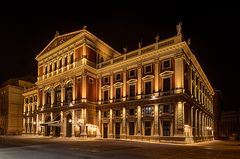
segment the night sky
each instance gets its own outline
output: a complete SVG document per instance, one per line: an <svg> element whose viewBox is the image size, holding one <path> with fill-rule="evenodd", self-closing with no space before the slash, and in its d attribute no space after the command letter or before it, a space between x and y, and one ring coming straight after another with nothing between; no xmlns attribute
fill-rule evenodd
<svg viewBox="0 0 240 159"><path fill-rule="evenodd" d="M191 38L191 47L194 53L213 87L222 92L223 100L223 110L230 110L239 109L240 106L238 102L240 88L238 75L239 73L240 63L237 57L240 53L238 48L239 42L240 23L239 25L240 15L237 9L234 5L210 5L186 4L170 2L169 4L160 4L156 1L138 2L132 3L120 1L121 3L115 2L111 4L107 3L90 1L88 5L85 1L79 1L78 5L70 1L63 3L47 4L49 3L31 2L28 7L23 4L9 5L0 7L0 50L1 54L0 63L0 84L8 79L28 75L37 75L37 63L35 58L53 38L57 29L62 34L82 29L83 25L87 25L87 29L92 33L121 53L123 47L127 47L129 51L136 49L139 41L145 46L154 42L157 34L163 39L170 37L176 34L175 26L181 20L183 24L183 33L186 39Z"/></svg>

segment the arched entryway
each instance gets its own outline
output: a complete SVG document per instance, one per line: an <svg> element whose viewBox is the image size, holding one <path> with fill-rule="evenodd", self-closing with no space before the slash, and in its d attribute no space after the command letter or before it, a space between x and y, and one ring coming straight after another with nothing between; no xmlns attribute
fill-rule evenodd
<svg viewBox="0 0 240 159"><path fill-rule="evenodd" d="M67 119L66 122L66 137L71 137L72 135L72 118L71 114L68 114L66 118Z"/></svg>
<svg viewBox="0 0 240 159"><path fill-rule="evenodd" d="M50 126L46 125L45 126L45 132L44 136L49 136L50 134ZM45 122L50 122L51 121L51 117L49 116L50 117L46 117Z"/></svg>

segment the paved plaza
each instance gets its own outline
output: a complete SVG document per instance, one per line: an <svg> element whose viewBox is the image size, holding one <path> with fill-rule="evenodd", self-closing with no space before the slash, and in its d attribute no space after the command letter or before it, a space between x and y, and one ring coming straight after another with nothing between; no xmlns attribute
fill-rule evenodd
<svg viewBox="0 0 240 159"><path fill-rule="evenodd" d="M240 159L240 141L221 141L217 140L213 141L194 144L179 144L149 143L133 141L115 140L101 140L103 139L95 140L79 140L79 138L62 138L40 137L26 137L0 137L0 159L76 159L90 159L94 158L101 159L105 159L109 158L114 159L128 159L126 158L135 159Z"/></svg>

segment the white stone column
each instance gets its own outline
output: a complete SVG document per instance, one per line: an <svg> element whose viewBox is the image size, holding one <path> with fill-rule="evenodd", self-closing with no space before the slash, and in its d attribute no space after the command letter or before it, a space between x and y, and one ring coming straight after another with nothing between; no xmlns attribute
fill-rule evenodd
<svg viewBox="0 0 240 159"><path fill-rule="evenodd" d="M44 98L46 98L46 94L44 90L42 90L42 108L44 108L46 103L46 99Z"/></svg>
<svg viewBox="0 0 240 159"><path fill-rule="evenodd" d="M123 90L122 91L123 95L122 93L123 97L123 101L126 101L126 91L127 93L126 84L127 84L126 79L126 71L127 73L126 68L124 68L123 73Z"/></svg>
<svg viewBox="0 0 240 159"><path fill-rule="evenodd" d="M25 127L26 119L27 118L23 118L23 133L27 133L26 126Z"/></svg>
<svg viewBox="0 0 240 159"><path fill-rule="evenodd" d="M159 122L158 124L159 118L159 117L158 113L159 115L158 110L158 104L155 104L154 107L154 136L159 136Z"/></svg>
<svg viewBox="0 0 240 159"><path fill-rule="evenodd" d="M140 63L137 69L138 74L137 72L138 82L138 87L137 91L138 89L138 94L137 98L140 99L141 99L141 90L142 92L141 85L142 81L141 76L142 78L142 72L141 67L142 67Z"/></svg>
<svg viewBox="0 0 240 159"><path fill-rule="evenodd" d="M63 132L64 127L63 129L64 125L63 112L62 110L60 113L61 118L60 116L61 120L60 118L61 122L61 126L60 135L62 138L64 133Z"/></svg>
<svg viewBox="0 0 240 159"><path fill-rule="evenodd" d="M183 59L181 55L176 55L180 57L176 57L175 60L175 65L174 63L175 69L174 67L175 73L175 91L173 92L178 93L183 93L184 85L184 70Z"/></svg>
<svg viewBox="0 0 240 159"><path fill-rule="evenodd" d="M112 115L113 117L112 112L112 108L110 108L109 121L109 130L108 128L109 132L108 135L109 133L109 138L113 138L113 123L112 119L113 121Z"/></svg>
<svg viewBox="0 0 240 159"><path fill-rule="evenodd" d="M87 98L87 80L86 82L87 75L88 74L84 73L82 75L82 102L86 102Z"/></svg>
<svg viewBox="0 0 240 159"><path fill-rule="evenodd" d="M99 83L98 87L99 85L98 90L98 96L99 104L101 104L102 96L102 88L101 90L102 86L102 78L100 74L98 78L99 79Z"/></svg>
<svg viewBox="0 0 240 159"><path fill-rule="evenodd" d="M199 119L198 118L199 122L199 124L198 122L199 126L198 129L199 127L199 137L203 136L202 135L202 112L199 112L199 117L198 115Z"/></svg>
<svg viewBox="0 0 240 159"><path fill-rule="evenodd" d="M39 114L37 114L36 117L36 133L38 136L39 128Z"/></svg>
<svg viewBox="0 0 240 159"><path fill-rule="evenodd" d="M113 72L111 72L110 75L110 103L114 102L113 101Z"/></svg>
<svg viewBox="0 0 240 159"><path fill-rule="evenodd" d="M82 111L82 116L81 114L83 121L83 125L80 127L82 128L80 136L82 137L86 137L87 136L86 129L86 108L83 108Z"/></svg>
<svg viewBox="0 0 240 159"><path fill-rule="evenodd" d="M194 136L193 131L193 126L194 112L194 108L192 105L191 109L191 113L190 116L191 114L190 118L191 116L190 120L191 122L190 127L190 132L191 130L190 135L190 137Z"/></svg>
<svg viewBox="0 0 240 159"><path fill-rule="evenodd" d="M53 136L53 128L54 127L50 126L50 135ZM50 116L51 120L50 118L51 122L55 119L53 119L53 113L51 111Z"/></svg>
<svg viewBox="0 0 240 159"><path fill-rule="evenodd" d="M46 122L45 121L45 116L43 112L42 117L42 123ZM45 127L42 127L42 131L41 134L44 135L45 129Z"/></svg>
<svg viewBox="0 0 240 159"><path fill-rule="evenodd" d="M61 89L61 106L65 105L64 104L65 98L65 88L62 84Z"/></svg>
<svg viewBox="0 0 240 159"><path fill-rule="evenodd" d="M75 128L74 124L75 126L75 110L72 110L72 132L71 136L74 137L75 137L75 131L74 126Z"/></svg>
<svg viewBox="0 0 240 159"><path fill-rule="evenodd" d="M183 136L184 134L184 103L180 101L176 104L175 111L175 136Z"/></svg>
<svg viewBox="0 0 240 159"><path fill-rule="evenodd" d="M196 137L200 136L199 135L198 131L199 133L198 125L198 109L196 109L195 112L195 132L194 136Z"/></svg>
<svg viewBox="0 0 240 159"><path fill-rule="evenodd" d="M122 115L122 134L125 139L126 135L126 109L124 106L123 108L122 112L123 110Z"/></svg>
<svg viewBox="0 0 240 159"><path fill-rule="evenodd" d="M53 107L54 101L54 90L51 90L51 107Z"/></svg>
<svg viewBox="0 0 240 159"><path fill-rule="evenodd" d="M155 60L155 64L154 79L155 83L154 87L155 93L154 94L155 96L159 96L159 91L158 93L159 89L159 84L158 86L159 80L159 60L157 59Z"/></svg>
<svg viewBox="0 0 240 159"><path fill-rule="evenodd" d="M140 135L138 136L142 135L141 128L141 106L137 106L137 135Z"/></svg>
<svg viewBox="0 0 240 159"><path fill-rule="evenodd" d="M99 132L97 132L97 137L101 137L101 134L103 134L101 127L102 122L101 121L101 110L98 110L98 126Z"/></svg>

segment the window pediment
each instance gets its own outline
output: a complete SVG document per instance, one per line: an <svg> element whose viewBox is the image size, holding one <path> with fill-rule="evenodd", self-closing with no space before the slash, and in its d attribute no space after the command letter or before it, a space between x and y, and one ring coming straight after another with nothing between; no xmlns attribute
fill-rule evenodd
<svg viewBox="0 0 240 159"><path fill-rule="evenodd" d="M147 80L151 80L155 77L152 75L147 75L143 77L142 80L147 81Z"/></svg>
<svg viewBox="0 0 240 159"><path fill-rule="evenodd" d="M161 75L159 76L163 77L167 77L172 76L172 73L173 75L174 71L165 71L159 74Z"/></svg>

